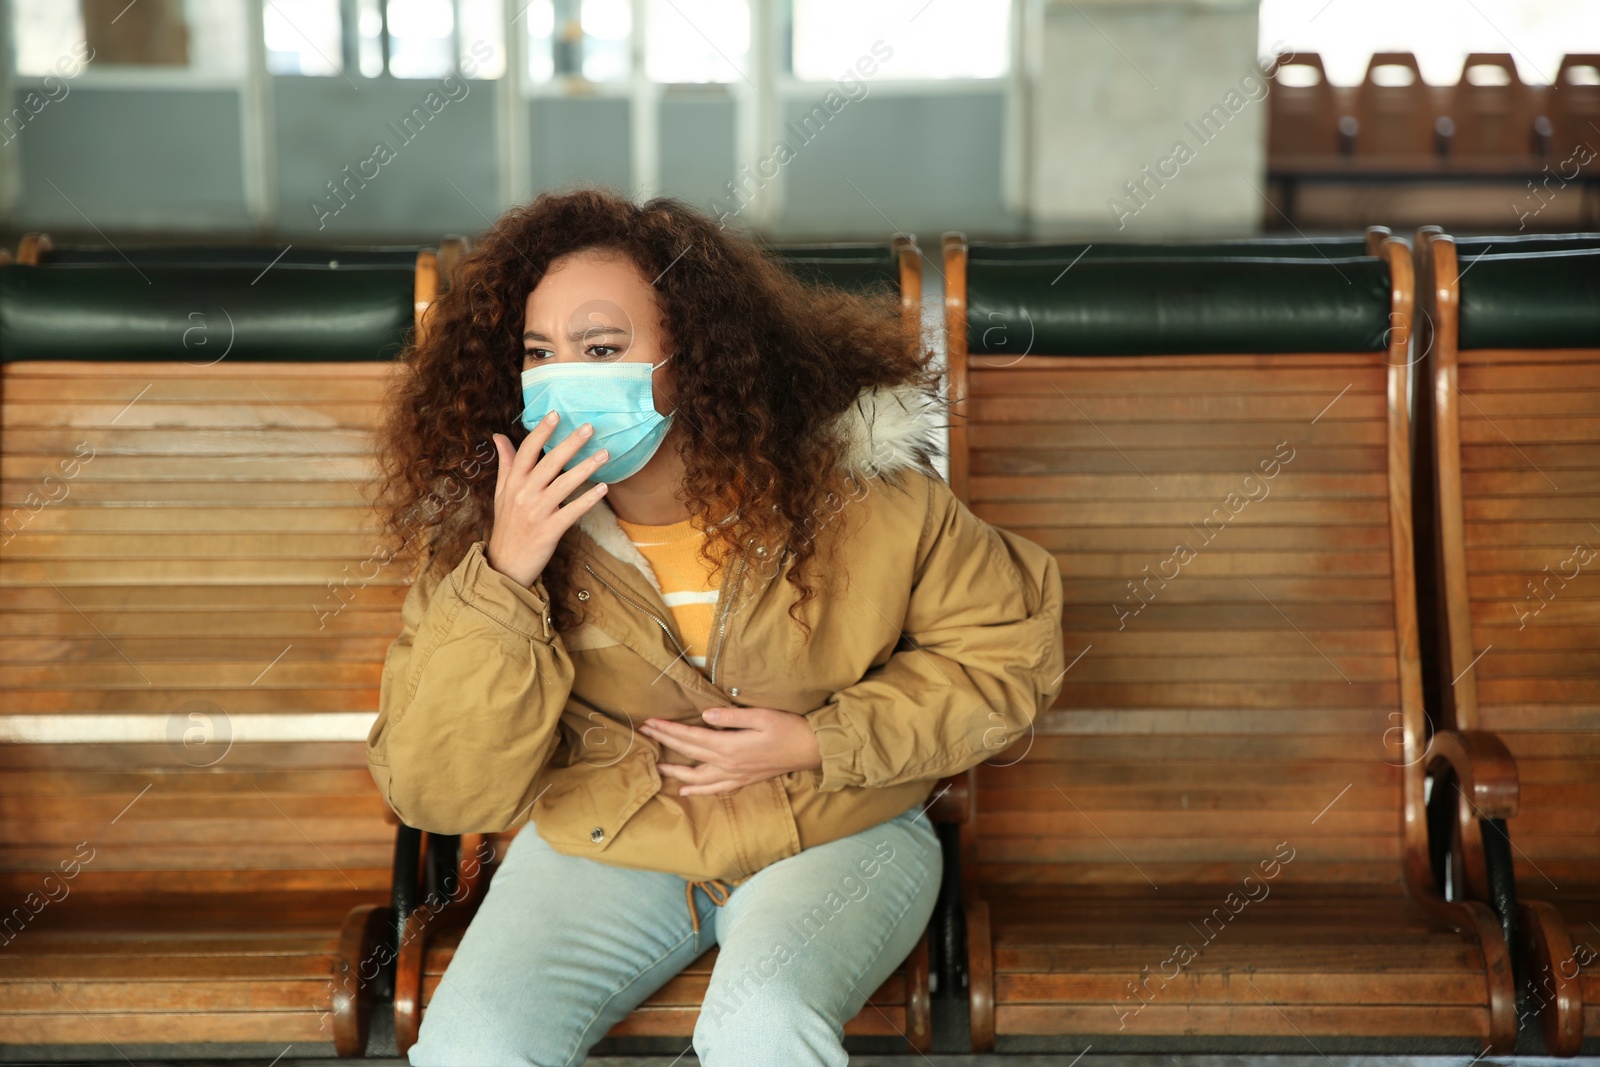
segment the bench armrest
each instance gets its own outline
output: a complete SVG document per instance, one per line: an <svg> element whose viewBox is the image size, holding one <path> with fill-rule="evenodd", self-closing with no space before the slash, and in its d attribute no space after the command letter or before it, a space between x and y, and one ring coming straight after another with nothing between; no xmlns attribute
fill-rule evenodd
<svg viewBox="0 0 1600 1067"><path fill-rule="evenodd" d="M1496 912L1514 965L1520 972L1517 907L1511 842L1505 822L1518 811L1519 789L1516 761L1498 735L1485 731L1436 731L1425 754L1425 768L1434 780L1427 806L1429 852L1436 886L1449 900L1482 900Z"/></svg>
<svg viewBox="0 0 1600 1067"><path fill-rule="evenodd" d="M928 813L940 838L943 868L942 880L929 930L930 971L935 991L947 996L960 996L967 982L967 963L964 898L961 873L962 833L964 827L970 833L976 817L976 767L939 779L930 795Z"/></svg>
<svg viewBox="0 0 1600 1067"><path fill-rule="evenodd" d="M969 770L939 779L929 797L928 812L933 822L954 825L970 825L974 820L976 803L975 770Z"/></svg>
<svg viewBox="0 0 1600 1067"><path fill-rule="evenodd" d="M1507 819L1516 815L1519 801L1519 783L1515 760L1497 734L1480 730L1447 730L1434 733L1427 750L1427 770L1432 774L1440 764L1447 764L1478 818Z"/></svg>

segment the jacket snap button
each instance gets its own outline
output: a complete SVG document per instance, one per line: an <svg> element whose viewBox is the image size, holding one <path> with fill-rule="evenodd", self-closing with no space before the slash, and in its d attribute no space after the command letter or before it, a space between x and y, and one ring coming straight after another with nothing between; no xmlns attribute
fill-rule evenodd
<svg viewBox="0 0 1600 1067"><path fill-rule="evenodd" d="M579 590L577 594L577 599L581 601L586 601L589 597L589 592L586 590Z"/></svg>
<svg viewBox="0 0 1600 1067"><path fill-rule="evenodd" d="M601 842L604 838L604 830L600 827L596 827L591 832L591 838L592 842L597 843Z"/></svg>
<svg viewBox="0 0 1600 1067"><path fill-rule="evenodd" d="M761 546L756 548L756 554L759 556L764 556L767 554L767 550L765 546Z"/></svg>
<svg viewBox="0 0 1600 1067"><path fill-rule="evenodd" d="M735 697L739 695L739 687L732 687L729 691L730 696Z"/></svg>

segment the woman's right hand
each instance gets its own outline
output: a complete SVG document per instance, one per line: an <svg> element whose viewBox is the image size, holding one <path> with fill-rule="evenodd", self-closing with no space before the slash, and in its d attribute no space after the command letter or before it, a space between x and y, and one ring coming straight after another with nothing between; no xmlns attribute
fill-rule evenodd
<svg viewBox="0 0 1600 1067"><path fill-rule="evenodd" d="M563 507L562 501L609 457L604 448L568 472L562 469L592 435L592 425L586 422L545 455L543 451L559 420L548 416L514 450L507 436L497 433L493 435L498 457L493 529L486 550L486 560L491 568L530 588L546 567L564 533L604 496L607 487L603 482Z"/></svg>

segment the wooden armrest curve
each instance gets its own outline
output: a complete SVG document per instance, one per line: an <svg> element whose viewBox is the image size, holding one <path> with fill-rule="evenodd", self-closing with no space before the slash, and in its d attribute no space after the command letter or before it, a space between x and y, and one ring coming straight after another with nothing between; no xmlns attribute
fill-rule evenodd
<svg viewBox="0 0 1600 1067"><path fill-rule="evenodd" d="M1515 759L1497 734L1480 730L1446 730L1436 732L1430 740L1426 757L1429 770L1441 762L1448 763L1479 818L1511 818L1517 813L1519 802L1519 784Z"/></svg>

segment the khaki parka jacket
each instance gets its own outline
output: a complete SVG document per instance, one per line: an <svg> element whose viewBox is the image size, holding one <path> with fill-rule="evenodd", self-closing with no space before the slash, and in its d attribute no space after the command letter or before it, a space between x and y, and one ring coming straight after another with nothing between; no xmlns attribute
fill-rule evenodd
<svg viewBox="0 0 1600 1067"><path fill-rule="evenodd" d="M544 578L526 588L488 565L480 539L442 580L412 582L382 671L379 712L366 740L369 769L384 798L406 824L436 834L507 831L529 820L557 852L617 865L683 876L693 918L693 885L729 887L788 855L864 830L926 802L936 781L999 755L1054 702L1064 673L1062 584L1057 559L1040 544L976 518L932 466L945 409L903 386L866 390L837 423L860 489L813 514L820 558L837 562L812 570L819 595L803 611L814 632L808 643L787 611L798 596L780 576L790 557L782 545L757 547L759 564L724 566L705 672L690 664L654 573L602 498L566 534L575 552L569 594L585 621L565 633L552 628ZM807 715L820 745L821 769L792 772L723 794L680 796L678 779L660 774L655 764L696 760L635 730L649 716L704 726L703 709L732 705L768 707Z"/></svg>

